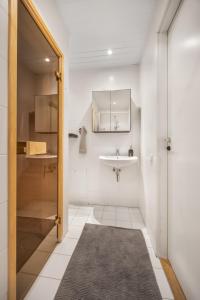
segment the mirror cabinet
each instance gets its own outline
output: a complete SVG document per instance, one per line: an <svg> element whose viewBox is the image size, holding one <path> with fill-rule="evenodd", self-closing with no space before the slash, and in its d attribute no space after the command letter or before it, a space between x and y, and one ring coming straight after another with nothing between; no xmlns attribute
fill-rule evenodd
<svg viewBox="0 0 200 300"><path fill-rule="evenodd" d="M92 127L94 133L111 132L131 132L131 89L122 89L124 90L96 91L92 91Z"/></svg>

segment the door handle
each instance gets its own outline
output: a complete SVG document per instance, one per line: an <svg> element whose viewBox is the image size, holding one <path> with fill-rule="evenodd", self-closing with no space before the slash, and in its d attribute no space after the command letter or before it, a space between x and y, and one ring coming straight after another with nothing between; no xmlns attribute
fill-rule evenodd
<svg viewBox="0 0 200 300"><path fill-rule="evenodd" d="M167 151L171 151L171 137L168 137L164 139L166 143L166 147Z"/></svg>

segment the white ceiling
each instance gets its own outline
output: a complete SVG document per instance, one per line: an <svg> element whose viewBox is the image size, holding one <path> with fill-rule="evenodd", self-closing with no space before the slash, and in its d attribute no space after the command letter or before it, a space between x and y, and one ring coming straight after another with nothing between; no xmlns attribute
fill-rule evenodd
<svg viewBox="0 0 200 300"><path fill-rule="evenodd" d="M134 64L140 63L142 53L148 34L150 25L153 19L154 12L158 4L159 0L56 0L62 17L67 29L70 34L70 66L73 68L79 68L116 66ZM113 55L108 56L107 51L110 47L113 51Z"/></svg>

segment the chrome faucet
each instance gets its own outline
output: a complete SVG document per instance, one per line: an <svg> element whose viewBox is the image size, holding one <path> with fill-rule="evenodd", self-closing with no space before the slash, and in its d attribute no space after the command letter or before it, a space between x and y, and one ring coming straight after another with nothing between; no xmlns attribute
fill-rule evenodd
<svg viewBox="0 0 200 300"><path fill-rule="evenodd" d="M116 156L120 156L120 154L119 149L116 149Z"/></svg>

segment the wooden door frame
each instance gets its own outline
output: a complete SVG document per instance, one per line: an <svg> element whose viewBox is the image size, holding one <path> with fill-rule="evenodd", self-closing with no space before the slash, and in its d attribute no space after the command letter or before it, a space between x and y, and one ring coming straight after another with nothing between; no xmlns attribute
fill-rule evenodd
<svg viewBox="0 0 200 300"><path fill-rule="evenodd" d="M58 125L58 215L59 219L58 230L58 240L61 241L63 234L63 125L64 119L63 112L64 90L64 57L56 42L38 12L32 0L13 0L9 0L9 31L8 62L8 204L9 202L8 210L8 300L16 300L16 223L17 191L16 187L17 177L17 162L16 158L17 132L17 42L18 4L17 6L18 1L22 2L31 16L46 39L58 57L59 65L59 72L61 73L61 77L58 81L59 106L58 113L59 118Z"/></svg>

